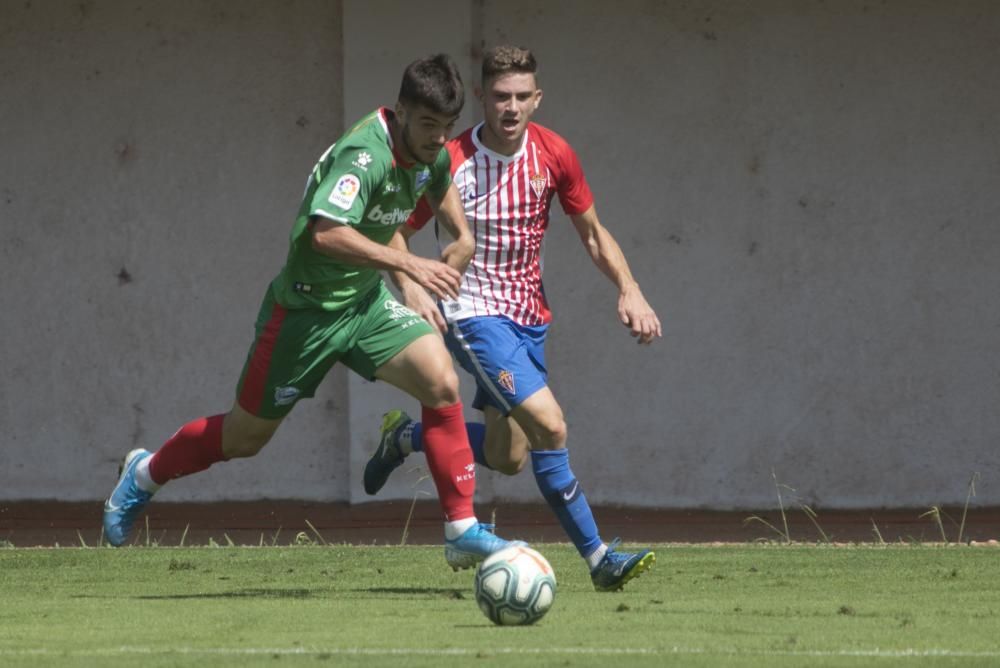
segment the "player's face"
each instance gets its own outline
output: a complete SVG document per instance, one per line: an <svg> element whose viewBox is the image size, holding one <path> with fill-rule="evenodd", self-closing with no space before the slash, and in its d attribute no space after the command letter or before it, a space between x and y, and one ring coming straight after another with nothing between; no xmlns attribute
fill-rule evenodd
<svg viewBox="0 0 1000 668"><path fill-rule="evenodd" d="M538 87L533 73L511 73L498 76L486 82L486 87L480 94L484 109L485 128L499 146L513 150L519 148L528 122L539 105L542 97L542 92Z"/></svg>
<svg viewBox="0 0 1000 668"><path fill-rule="evenodd" d="M421 105L410 107L398 103L396 110L397 118L399 122L403 157L424 164L434 164L440 151L453 132L458 116L448 116L430 111Z"/></svg>

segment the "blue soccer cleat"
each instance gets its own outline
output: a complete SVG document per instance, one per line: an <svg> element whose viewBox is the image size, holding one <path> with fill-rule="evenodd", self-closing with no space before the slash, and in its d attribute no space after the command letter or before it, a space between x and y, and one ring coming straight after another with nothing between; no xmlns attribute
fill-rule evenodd
<svg viewBox="0 0 1000 668"><path fill-rule="evenodd" d="M403 410L395 409L384 414L381 429L381 437L379 445L375 452L365 466L363 477L364 490L369 495L375 495L383 487L393 470L402 464L405 458L399 448L397 439L400 430L413 421Z"/></svg>
<svg viewBox="0 0 1000 668"><path fill-rule="evenodd" d="M597 591L616 591L622 589L627 582L649 569L655 562L655 553L648 549L643 549L635 553L617 552L615 548L620 544L620 539L616 538L608 547L607 552L597 567L591 571L592 583Z"/></svg>
<svg viewBox="0 0 1000 668"><path fill-rule="evenodd" d="M116 547L120 546L128 540L134 521L140 514L153 495L136 486L135 469L140 462L152 455L144 449L134 449L127 454L120 468L118 483L105 503L103 516L104 534L110 544Z"/></svg>
<svg viewBox="0 0 1000 668"><path fill-rule="evenodd" d="M505 548L528 545L522 541L508 541L497 536L493 533L494 525L477 522L456 539L445 541L445 557L448 564L456 571L473 567L490 555Z"/></svg>

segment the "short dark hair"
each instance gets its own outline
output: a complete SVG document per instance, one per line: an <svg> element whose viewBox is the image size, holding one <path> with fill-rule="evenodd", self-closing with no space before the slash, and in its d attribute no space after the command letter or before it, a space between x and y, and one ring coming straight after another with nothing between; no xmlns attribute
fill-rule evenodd
<svg viewBox="0 0 1000 668"><path fill-rule="evenodd" d="M482 82L485 86L487 81L498 76L510 73L524 73L537 74L537 62L531 51L526 48L507 45L501 45L487 51L484 55L482 65Z"/></svg>
<svg viewBox="0 0 1000 668"><path fill-rule="evenodd" d="M403 104L422 105L432 112L450 116L458 115L464 106L464 87L457 66L448 54L441 53L417 60L410 64L404 72L398 98Z"/></svg>

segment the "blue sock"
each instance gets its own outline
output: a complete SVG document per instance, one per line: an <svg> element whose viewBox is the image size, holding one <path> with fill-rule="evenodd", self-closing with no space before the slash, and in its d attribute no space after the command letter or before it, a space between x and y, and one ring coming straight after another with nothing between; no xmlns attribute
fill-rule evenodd
<svg viewBox="0 0 1000 668"><path fill-rule="evenodd" d="M487 468L492 469L486 461L484 452L485 430L485 425L481 423L465 423L470 444L474 457L475 462ZM416 422L413 427L410 438L413 451L418 452L422 452L422 423Z"/></svg>
<svg viewBox="0 0 1000 668"><path fill-rule="evenodd" d="M585 558L602 544L591 509L579 484L569 466L568 449L531 452L532 466L536 481L540 491L553 510L564 530L576 547L581 556Z"/></svg>

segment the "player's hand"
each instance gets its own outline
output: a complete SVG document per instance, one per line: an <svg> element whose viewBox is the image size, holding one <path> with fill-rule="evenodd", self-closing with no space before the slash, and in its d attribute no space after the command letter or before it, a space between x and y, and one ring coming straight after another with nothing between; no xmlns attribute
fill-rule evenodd
<svg viewBox="0 0 1000 668"><path fill-rule="evenodd" d="M462 275L455 269L442 262L414 256L410 256L406 265L403 270L411 279L428 291L438 299L451 298L457 298Z"/></svg>
<svg viewBox="0 0 1000 668"><path fill-rule="evenodd" d="M435 301L425 289L413 283L407 283L407 285L401 292L405 305L423 318L443 334L447 331L447 325Z"/></svg>
<svg viewBox="0 0 1000 668"><path fill-rule="evenodd" d="M622 292L619 297L618 308L619 317L622 323L630 329L631 336L637 337L639 344L650 344L654 339L662 336L662 328L657 316L642 294L640 288L636 286Z"/></svg>
<svg viewBox="0 0 1000 668"><path fill-rule="evenodd" d="M470 235L466 235L463 239L452 242L442 250L441 261L461 272L465 271L473 256L475 249L475 245L474 241Z"/></svg>

